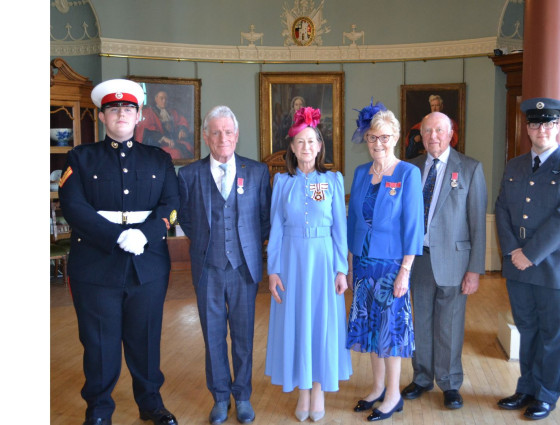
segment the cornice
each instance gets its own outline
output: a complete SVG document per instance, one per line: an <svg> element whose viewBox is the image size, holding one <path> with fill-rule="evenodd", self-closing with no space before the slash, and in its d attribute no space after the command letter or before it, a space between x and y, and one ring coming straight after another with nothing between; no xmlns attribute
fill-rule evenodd
<svg viewBox="0 0 560 425"><path fill-rule="evenodd" d="M92 40L71 42L61 42L51 41L51 56L69 56L89 54L99 54L103 56L111 56L181 61L220 62L294 63L310 63L378 62L439 59L459 57L467 57L486 56L493 53L497 43L497 37L491 37L443 42L385 45L312 46L301 47L297 46L280 47L251 45L247 46L199 45L102 38Z"/></svg>
<svg viewBox="0 0 560 425"><path fill-rule="evenodd" d="M51 57L70 56L74 56L93 55L101 53L101 41L98 37L93 39L72 41L55 41L51 40L50 45L50 53Z"/></svg>

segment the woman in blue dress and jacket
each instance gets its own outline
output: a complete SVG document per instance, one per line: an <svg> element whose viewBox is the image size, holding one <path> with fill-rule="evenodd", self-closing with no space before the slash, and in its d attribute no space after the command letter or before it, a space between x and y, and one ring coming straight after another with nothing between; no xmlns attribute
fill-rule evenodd
<svg viewBox="0 0 560 425"><path fill-rule="evenodd" d="M325 149L321 134L317 127L320 120L320 111L306 106L296 113L288 135L292 138L286 156L287 173L275 174L271 208L271 230L268 245L269 288L272 293L265 371L274 385L282 385L284 393L299 388L299 397L295 415L301 422L310 417L312 421L318 421L325 415L324 391L338 391L338 380L347 380L352 373L350 352L345 348L346 332L346 313L344 293L347 288L347 250L345 201L343 179L340 173L327 171L324 164Z"/></svg>
<svg viewBox="0 0 560 425"><path fill-rule="evenodd" d="M403 408L399 385L402 358L411 358L414 350L414 336L409 287L409 275L415 255L422 255L423 223L423 202L420 170L416 167L396 158L394 151L400 132L400 124L392 112L387 110L380 102L375 105L372 104L361 111L354 141L365 141L373 161L357 167L352 185L348 214L348 243L351 263L349 276L352 280L354 294L349 317L346 347L356 351L370 353L373 376L373 385L369 394L357 403L354 410L358 412L371 409L376 402L381 402L368 417L369 422L390 418L395 411L400 412Z"/></svg>

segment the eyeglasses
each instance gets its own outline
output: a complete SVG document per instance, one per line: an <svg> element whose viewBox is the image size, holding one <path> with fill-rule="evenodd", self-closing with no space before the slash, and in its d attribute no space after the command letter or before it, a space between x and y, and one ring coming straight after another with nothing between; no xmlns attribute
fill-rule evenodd
<svg viewBox="0 0 560 425"><path fill-rule="evenodd" d="M367 134L366 137L367 142L373 144L377 141L382 142L380 143L385 144L389 142L389 141L393 135L386 135L376 136L371 134Z"/></svg>
<svg viewBox="0 0 560 425"><path fill-rule="evenodd" d="M558 121L550 121L548 122L533 122L527 123L529 129L536 130L540 129L541 125L544 129L548 130L554 128L554 126L559 124Z"/></svg>

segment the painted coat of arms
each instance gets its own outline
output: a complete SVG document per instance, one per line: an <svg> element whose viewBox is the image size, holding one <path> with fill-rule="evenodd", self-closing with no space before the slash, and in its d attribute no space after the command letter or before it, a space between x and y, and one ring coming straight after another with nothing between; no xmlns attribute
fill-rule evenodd
<svg viewBox="0 0 560 425"><path fill-rule="evenodd" d="M319 6L316 9L313 0L294 0L294 6L290 9L286 3L283 7L282 22L285 28L282 33L285 46L293 45L306 46L313 44L318 45L322 45L322 39L321 35L330 32L330 27L326 26L327 21L323 17L322 10L325 0L322 0Z"/></svg>

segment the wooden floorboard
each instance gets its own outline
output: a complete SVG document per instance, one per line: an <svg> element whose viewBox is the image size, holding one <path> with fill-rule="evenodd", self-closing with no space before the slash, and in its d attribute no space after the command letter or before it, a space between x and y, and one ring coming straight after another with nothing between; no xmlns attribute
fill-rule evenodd
<svg viewBox="0 0 560 425"><path fill-rule="evenodd" d="M498 273L491 273L481 278L480 291L469 297L463 357L465 377L461 392L466 403L462 409L450 411L443 407L441 391L437 388L414 401L405 401L404 412L395 414L383 424L427 425L494 425L527 424L520 411L503 411L496 406L497 400L514 392L519 372L518 362L508 361L497 340L498 313L510 309L504 282ZM181 425L206 424L213 402L205 384L204 359L204 345L189 271L174 271L172 275L165 305L162 340L162 369L166 378L162 391L165 404L177 417ZM85 405L79 394L84 379L82 372L82 347L78 339L77 322L68 289L57 279L51 285L50 333L51 355L50 417L51 425L79 425L83 421ZM280 387L271 385L264 371L270 297L265 280L257 294L252 402L256 412L255 425L299 424L293 413L297 399L297 392L283 393ZM326 425L345 424L365 424L368 412L354 413L352 409L358 399L366 395L371 384L369 355L352 352L352 359L354 372L350 380L341 382L339 392L326 394L326 417L319 422ZM117 407L113 417L113 424L144 425L152 423L140 420L132 395L130 375L123 360L122 374L113 394ZM401 380L402 388L412 380L411 360L403 360ZM560 409L556 409L547 419L538 422L543 425L560 425ZM226 423L237 423L234 407ZM346 294L347 305L351 300L351 291Z"/></svg>

